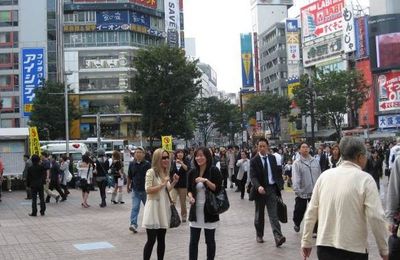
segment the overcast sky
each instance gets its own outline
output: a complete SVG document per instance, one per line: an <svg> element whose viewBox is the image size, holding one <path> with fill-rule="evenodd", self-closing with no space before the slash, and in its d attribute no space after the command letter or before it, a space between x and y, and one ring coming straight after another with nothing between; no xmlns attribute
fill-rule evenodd
<svg viewBox="0 0 400 260"><path fill-rule="evenodd" d="M192 37L196 39L196 53L201 62L210 64L217 73L218 81L218 89L228 92L238 92L241 87L241 72L240 49L240 33L244 33L251 32L251 23L250 0L184 0L185 37ZM289 11L289 16L293 17L299 14L299 8L312 1L306 0L294 0L294 5ZM357 0L362 5L368 5L369 0Z"/></svg>

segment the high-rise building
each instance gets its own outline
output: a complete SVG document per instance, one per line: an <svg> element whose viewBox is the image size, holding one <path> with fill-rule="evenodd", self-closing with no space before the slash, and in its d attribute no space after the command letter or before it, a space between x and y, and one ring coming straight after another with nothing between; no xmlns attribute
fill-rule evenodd
<svg viewBox="0 0 400 260"><path fill-rule="evenodd" d="M182 5L176 0L165 1L168 8L162 5L164 1L124 0L105 1L101 0L75 0L64 3L64 27L65 67L67 82L74 93L71 98L75 104L79 106L82 113L80 120L74 124L71 130L71 138L82 138L96 136L96 120L100 120L101 137L133 139L136 135L141 114L130 113L124 105L123 98L131 87L135 69L133 65L135 54L142 47L164 44L167 40L169 45L183 46L181 41L183 25L177 26L181 32L166 31L166 19L171 19L171 15L182 12ZM181 19L173 19L171 21L178 21Z"/></svg>
<svg viewBox="0 0 400 260"><path fill-rule="evenodd" d="M38 87L43 86L45 79L57 80L58 67L56 66L57 52L57 26L56 22L57 0L2 0L0 3L0 99L2 103L2 107L0 110L0 127L22 127L27 126L34 96L34 89Z"/></svg>
<svg viewBox="0 0 400 260"><path fill-rule="evenodd" d="M375 15L393 14L400 13L400 1L396 0L387 0L373 1L371 0L370 3L370 15L377 16Z"/></svg>

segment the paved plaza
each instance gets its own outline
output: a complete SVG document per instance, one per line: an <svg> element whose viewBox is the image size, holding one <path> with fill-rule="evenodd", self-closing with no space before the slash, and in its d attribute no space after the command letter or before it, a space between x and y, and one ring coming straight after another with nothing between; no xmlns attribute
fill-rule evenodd
<svg viewBox="0 0 400 260"><path fill-rule="evenodd" d="M25 193L21 191L3 192L3 202L0 202L0 260L17 259L105 259L109 260L142 259L143 248L146 240L146 233L143 228L139 229L139 233L135 234L128 230L131 206L131 194L124 194L126 205L109 205L103 209L98 206L100 200L98 192L91 192L89 199L90 208L86 209L80 207L80 191L72 189L68 201L56 204L54 200L47 204L46 216L28 217L31 208L30 201L24 200ZM216 234L217 250L216 259L278 259L287 260L302 259L300 252L300 245L301 233L295 233L291 222L294 200L294 193L290 190L284 190L283 196L288 208L289 223L282 225L282 230L288 241L280 248L276 248L274 243L270 226L267 217L264 239L266 243L260 244L256 243L255 230L253 225L254 211L254 204L246 199L241 200L239 194L228 189L231 206L230 210L222 215ZM189 229L188 223L183 223L179 228L167 230L166 249L165 259L188 259ZM379 259L379 255L372 235L370 235L370 259ZM205 259L206 248L203 233L199 245L199 259ZM317 259L314 248L311 259ZM154 247L152 259L156 259L156 251ZM140 223L143 208L141 208Z"/></svg>

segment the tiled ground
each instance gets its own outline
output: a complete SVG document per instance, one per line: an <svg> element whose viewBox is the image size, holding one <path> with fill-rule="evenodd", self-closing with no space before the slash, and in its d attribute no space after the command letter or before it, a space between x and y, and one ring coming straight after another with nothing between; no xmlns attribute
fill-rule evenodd
<svg viewBox="0 0 400 260"><path fill-rule="evenodd" d="M142 252L146 237L145 229L140 229L138 234L134 234L128 230L131 205L130 195L124 194L127 203L123 205L109 205L103 209L98 207L99 199L99 192L91 192L89 200L92 207L86 209L80 208L80 191L71 189L71 194L66 202L56 204L54 201L47 205L46 217L29 217L30 207L30 201L23 200L25 193L21 191L3 192L3 200L0 204L0 260L17 259L116 259L142 259ZM229 190L231 205L230 210L223 214L216 234L217 246L217 259L280 259L284 260L301 259L300 252L300 234L293 231L291 222L282 225L282 230L288 241L280 248L275 248L269 223L266 223L265 238L266 242L258 245L255 240L255 232L253 224L254 212L254 205L246 199L240 201L239 194ZM188 259L189 229L188 224L184 223L179 228L168 230L165 259ZM110 249L99 249L87 251L80 251L74 247L75 244L88 243L92 242L108 242L115 247ZM288 190L283 193L284 199L288 207L289 218L292 217L294 194ZM370 236L371 253L369 259L379 259L377 249ZM199 249L199 259L205 259L205 250L204 236L201 237ZM154 249L152 259L156 259L156 250ZM314 250L311 259L316 259ZM142 209L139 220L142 214Z"/></svg>

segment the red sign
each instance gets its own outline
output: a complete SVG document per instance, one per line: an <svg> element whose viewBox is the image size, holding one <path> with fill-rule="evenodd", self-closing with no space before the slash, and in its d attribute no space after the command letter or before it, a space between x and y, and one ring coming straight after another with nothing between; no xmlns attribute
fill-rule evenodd
<svg viewBox="0 0 400 260"><path fill-rule="evenodd" d="M157 0L130 0L130 2L133 2L139 5L142 5L149 8L156 9L157 7Z"/></svg>
<svg viewBox="0 0 400 260"><path fill-rule="evenodd" d="M390 72L378 75L376 80L378 89L379 97L379 111L386 111L399 109L400 105L400 72Z"/></svg>
<svg viewBox="0 0 400 260"><path fill-rule="evenodd" d="M372 77L370 61L369 59L364 59L366 60L361 60L356 62L356 69L362 73L365 81L366 85L370 86L370 92L369 98L365 101L360 109L359 114L359 125L367 127L368 126L372 127L376 125L375 116L375 94L373 86L373 81Z"/></svg>
<svg viewBox="0 0 400 260"><path fill-rule="evenodd" d="M305 42L306 41L342 30L342 20L343 14L344 0L319 0L312 3L301 8L302 30L302 34Z"/></svg>

